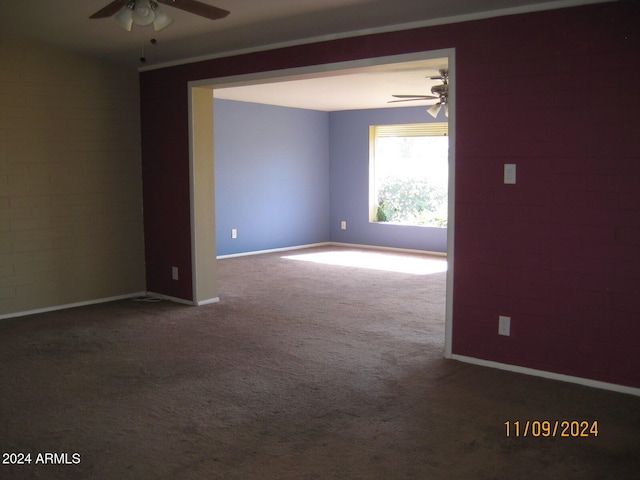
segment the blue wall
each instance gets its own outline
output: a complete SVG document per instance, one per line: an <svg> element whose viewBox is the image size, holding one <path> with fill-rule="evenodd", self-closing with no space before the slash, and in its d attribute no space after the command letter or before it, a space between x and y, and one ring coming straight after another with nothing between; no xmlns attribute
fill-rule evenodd
<svg viewBox="0 0 640 480"><path fill-rule="evenodd" d="M442 252L446 252L446 229L368 223L369 125L435 121L420 107L334 112L330 113L242 102L214 99L214 135L217 255L225 255L331 241L338 242ZM238 239L231 239L232 228L238 229ZM340 230L341 220L347 221L347 230Z"/></svg>
<svg viewBox="0 0 640 480"><path fill-rule="evenodd" d="M214 137L217 255L222 255L324 242L329 239L329 180L328 113L322 112L216 99L214 103ZM231 239L232 228L238 229L238 239Z"/></svg>
<svg viewBox="0 0 640 480"><path fill-rule="evenodd" d="M443 113L436 120L427 114L425 107L406 107L402 108L330 112L330 133L331 185L330 233L331 241L442 252L446 252L447 236L447 229L417 226L403 226L369 222L369 182L369 126L374 125L437 122L447 121ZM347 230L340 230L340 221L347 221Z"/></svg>

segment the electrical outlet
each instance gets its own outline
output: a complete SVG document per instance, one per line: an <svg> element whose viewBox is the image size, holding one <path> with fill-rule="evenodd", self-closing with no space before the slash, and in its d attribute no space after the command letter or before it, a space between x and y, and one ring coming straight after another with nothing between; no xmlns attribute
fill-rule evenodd
<svg viewBox="0 0 640 480"><path fill-rule="evenodd" d="M172 268L172 279L174 280L178 280L179 278L179 272L178 267L174 266Z"/></svg>
<svg viewBox="0 0 640 480"><path fill-rule="evenodd" d="M511 318L506 316L499 316L498 334L501 335L506 336L510 336L510 324Z"/></svg>
<svg viewBox="0 0 640 480"><path fill-rule="evenodd" d="M347 222L345 221L341 221L341 230L346 230L347 228Z"/></svg>
<svg viewBox="0 0 640 480"><path fill-rule="evenodd" d="M231 237L232 239L236 239L237 237L237 228L236 230L235 228L231 230Z"/></svg>

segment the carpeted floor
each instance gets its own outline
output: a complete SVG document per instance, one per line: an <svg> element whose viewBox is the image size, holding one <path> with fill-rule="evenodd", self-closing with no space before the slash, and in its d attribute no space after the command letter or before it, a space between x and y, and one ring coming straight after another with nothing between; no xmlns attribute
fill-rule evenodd
<svg viewBox="0 0 640 480"><path fill-rule="evenodd" d="M441 259L409 254L396 255L385 270L302 261L299 254L327 254L329 247L219 260L220 303L196 308L168 302L150 303L123 301L0 321L0 449L6 462L20 461L20 453L31 453L31 464L0 466L0 478L18 479L524 479L640 479L640 398L443 360L445 276ZM572 438L516 437L506 435L505 422L583 420L598 423L598 435ZM371 267L364 251L340 248L339 255L352 250Z"/></svg>

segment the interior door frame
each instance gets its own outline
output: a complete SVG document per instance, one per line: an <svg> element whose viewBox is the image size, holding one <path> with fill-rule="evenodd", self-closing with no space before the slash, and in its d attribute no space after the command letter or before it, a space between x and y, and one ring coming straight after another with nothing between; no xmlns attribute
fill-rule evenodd
<svg viewBox="0 0 640 480"><path fill-rule="evenodd" d="M188 82L189 112L202 110L202 105L195 105L195 101L202 101L202 90L212 90L206 107L211 107L211 114L215 122L213 103L214 92L216 88L256 84L281 80L301 79L329 75L333 72L347 73L348 70L362 70L376 66L440 58L448 58L449 80L448 100L449 106L449 156L447 254L447 266L445 312L445 337L444 358L452 358L453 326L453 294L455 215L456 103L455 87L456 75L455 48L443 49L325 64L297 68L259 72L241 75L200 80ZM215 285L216 273L215 242L209 243L214 253L207 256L213 264L213 273L209 272L202 280L197 273L204 269L197 269L198 257L202 255L203 244L195 241L203 236L199 230L201 224L211 228L211 221L199 218L200 214L195 206L203 195L199 188L212 189L211 182L207 182L205 187L199 187L195 171L202 170L203 163L212 162L209 171L214 171L215 159L211 151L215 141L212 128L204 130L199 127L197 116L191 115L189 125L190 152L191 220L193 291L200 292L199 284L203 282ZM205 143L211 147L204 150L209 158L203 158L195 144L196 140ZM213 201L213 224L215 224L215 194L210 192L204 197ZM200 209L205 214L210 214L212 208ZM194 295L194 303L199 304L198 295ZM206 135L209 130L210 138ZM214 292L212 297L217 299Z"/></svg>

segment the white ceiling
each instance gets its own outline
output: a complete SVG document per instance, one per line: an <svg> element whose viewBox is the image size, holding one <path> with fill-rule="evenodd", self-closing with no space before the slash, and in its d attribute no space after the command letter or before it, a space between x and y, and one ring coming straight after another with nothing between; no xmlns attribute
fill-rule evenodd
<svg viewBox="0 0 640 480"><path fill-rule="evenodd" d="M225 18L213 21L167 6L162 7L175 21L161 32L154 32L152 27L134 26L132 33L123 30L110 19L92 20L88 17L108 4L111 0L0 0L0 33L32 39L142 70L202 59L351 36L416 27L600 2L605 0L333 0L199 0L232 12ZM383 106L407 106L407 103L387 105L390 94L430 94L430 84L425 77L436 74L440 64L429 62L422 64L402 65L359 72L357 76L343 75L338 78L331 76L319 79L255 86L242 91L238 89L216 90L216 97L238 99L324 110L339 110L359 108L373 108L370 99L376 98L376 108ZM287 95L279 94L285 86ZM143 51L146 62L140 62Z"/></svg>
<svg viewBox="0 0 640 480"><path fill-rule="evenodd" d="M431 86L442 82L427 77L437 75L440 69L448 68L448 58L430 59L388 64L336 71L331 71L313 75L309 78L284 77L273 80L260 80L257 84L214 89L214 97L225 99L323 111L334 111L433 105L435 101L426 101L390 103L393 94L431 95Z"/></svg>

